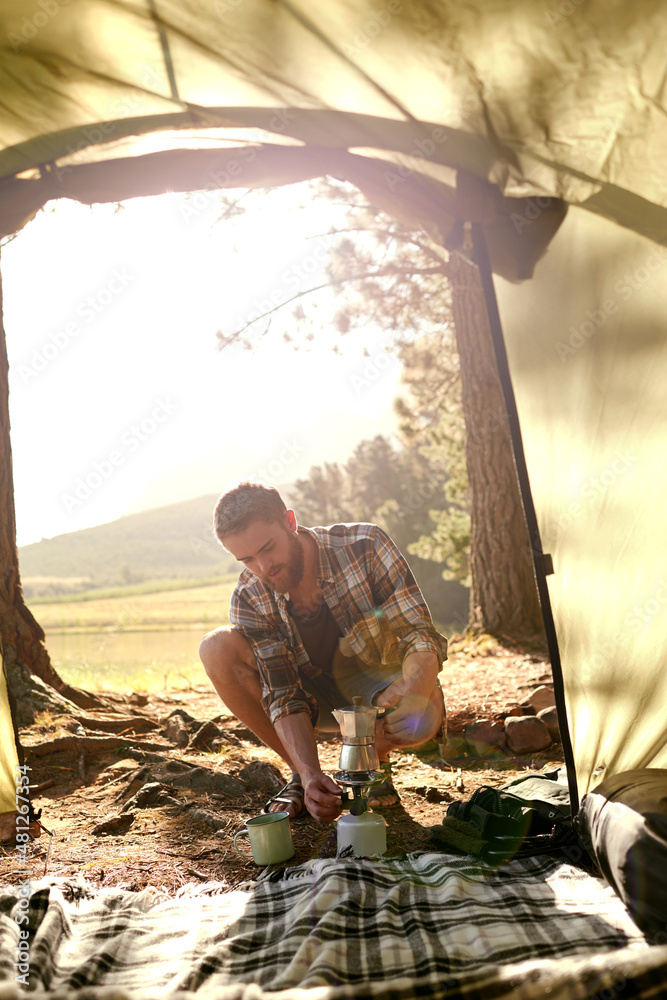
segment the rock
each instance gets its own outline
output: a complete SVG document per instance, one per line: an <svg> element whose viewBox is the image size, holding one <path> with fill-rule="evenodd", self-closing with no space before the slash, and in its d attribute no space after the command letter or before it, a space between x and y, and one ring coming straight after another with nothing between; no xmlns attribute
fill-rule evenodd
<svg viewBox="0 0 667 1000"><path fill-rule="evenodd" d="M199 722L184 709L177 708L172 711L168 717L170 719L176 717L180 717L188 727L190 727L194 730L198 729L203 724Z"/></svg>
<svg viewBox="0 0 667 1000"><path fill-rule="evenodd" d="M224 817L220 817L207 810L201 809L194 809L189 813L189 817L195 822L199 822L208 825L217 831L226 830L229 824L229 819Z"/></svg>
<svg viewBox="0 0 667 1000"><path fill-rule="evenodd" d="M526 716L524 717L508 717L505 722L505 729L509 746L513 752L518 753L534 752L544 749L551 744L552 738L545 723L536 716Z"/></svg>
<svg viewBox="0 0 667 1000"><path fill-rule="evenodd" d="M144 808L153 803L158 796L161 790L161 785L157 782L148 782L132 797L137 807Z"/></svg>
<svg viewBox="0 0 667 1000"><path fill-rule="evenodd" d="M153 805L162 807L167 806L180 806L183 804L176 798L170 795L164 790L159 793Z"/></svg>
<svg viewBox="0 0 667 1000"><path fill-rule="evenodd" d="M189 788L193 790L202 790L212 793L216 793L229 797L241 795L246 792L246 784L238 778L223 772L214 772L202 767L195 767L176 773L170 773L165 769L155 769L152 776L163 784L173 788Z"/></svg>
<svg viewBox="0 0 667 1000"><path fill-rule="evenodd" d="M529 705L531 705L537 714L544 709L555 705L555 700L553 688L543 685L533 690L526 700Z"/></svg>
<svg viewBox="0 0 667 1000"><path fill-rule="evenodd" d="M147 767L142 769L141 780L145 782L152 781L156 781L164 783L169 783L172 776L188 773L195 769L195 765L181 760L173 759L167 759L162 762L160 767L152 768Z"/></svg>
<svg viewBox="0 0 667 1000"><path fill-rule="evenodd" d="M229 749L229 746L243 750L245 749L243 742L232 734L226 733L222 736L218 737L213 740L211 746L214 751L218 751L222 749Z"/></svg>
<svg viewBox="0 0 667 1000"><path fill-rule="evenodd" d="M242 725L235 725L231 733L245 742L249 742L260 747L264 745L260 739L249 729ZM228 728L226 727L223 733L226 739L228 739L230 735Z"/></svg>
<svg viewBox="0 0 667 1000"><path fill-rule="evenodd" d="M494 754L506 744L507 740L503 723L499 721L487 720L469 724L464 729L465 739L471 753L477 756L489 756Z"/></svg>
<svg viewBox="0 0 667 1000"><path fill-rule="evenodd" d="M501 713L504 720L507 716L516 717L520 717L524 715L524 707L516 705L510 708Z"/></svg>
<svg viewBox="0 0 667 1000"><path fill-rule="evenodd" d="M537 718L544 722L548 729L553 742L560 742L560 732L556 707L552 706L547 708L546 708L537 713Z"/></svg>
<svg viewBox="0 0 667 1000"><path fill-rule="evenodd" d="M172 743L181 748L187 746L190 740L190 736L184 721L180 715L174 715L168 719L163 735Z"/></svg>
<svg viewBox="0 0 667 1000"><path fill-rule="evenodd" d="M507 717L517 717L534 716L536 712L532 705L531 705L526 702L512 706L511 706L501 712L493 718L502 718L503 720Z"/></svg>
<svg viewBox="0 0 667 1000"><path fill-rule="evenodd" d="M239 772L238 776L250 790L277 792L286 785L286 780L276 766L270 762L258 761L252 761Z"/></svg>
<svg viewBox="0 0 667 1000"><path fill-rule="evenodd" d="M456 759L465 756L467 749L466 739L462 736L456 735L448 736L444 743L440 744L439 748L440 756L444 759Z"/></svg>
<svg viewBox="0 0 667 1000"><path fill-rule="evenodd" d="M118 836L123 835L129 830L134 821L134 814L129 811L102 823L95 826L92 831L93 835L97 836L106 835L114 835Z"/></svg>
<svg viewBox="0 0 667 1000"><path fill-rule="evenodd" d="M142 750L127 747L123 750L126 756L142 763L154 763L159 764L166 763L168 758L163 755Z"/></svg>
<svg viewBox="0 0 667 1000"><path fill-rule="evenodd" d="M124 806L124 812L128 813L137 809L141 809L169 805L179 805L178 800L168 794L158 782L149 782L142 787L131 798L127 800Z"/></svg>
<svg viewBox="0 0 667 1000"><path fill-rule="evenodd" d="M192 737L187 746L187 750L200 750L211 751L213 748L213 741L218 740L221 736L221 731L213 722L209 721L204 723Z"/></svg>
<svg viewBox="0 0 667 1000"><path fill-rule="evenodd" d="M453 801L453 797L448 791L434 786L424 785L418 786L406 786L405 791L411 792L424 798L427 802L434 803L449 802Z"/></svg>
<svg viewBox="0 0 667 1000"><path fill-rule="evenodd" d="M434 803L449 802L453 801L453 796L448 791L434 787L429 787L426 792L425 797L426 801L430 803Z"/></svg>

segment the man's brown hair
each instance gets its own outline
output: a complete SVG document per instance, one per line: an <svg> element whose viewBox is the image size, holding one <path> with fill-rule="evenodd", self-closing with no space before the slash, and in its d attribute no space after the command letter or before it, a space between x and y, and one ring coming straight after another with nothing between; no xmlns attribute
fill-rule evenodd
<svg viewBox="0 0 667 1000"><path fill-rule="evenodd" d="M222 542L226 536L243 531L255 520L261 520L270 523L282 519L287 508L278 491L273 487L260 483L245 481L220 496L216 504L214 515L214 526L217 537Z"/></svg>

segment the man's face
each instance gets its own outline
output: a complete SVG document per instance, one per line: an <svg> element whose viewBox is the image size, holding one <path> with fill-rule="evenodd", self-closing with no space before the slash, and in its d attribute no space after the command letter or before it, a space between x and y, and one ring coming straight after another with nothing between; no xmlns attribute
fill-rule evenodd
<svg viewBox="0 0 667 1000"><path fill-rule="evenodd" d="M301 582L304 570L304 553L300 542L287 521L277 521L269 523L259 520L251 523L246 530L227 536L223 540L224 546L255 575L278 593L287 593Z"/></svg>

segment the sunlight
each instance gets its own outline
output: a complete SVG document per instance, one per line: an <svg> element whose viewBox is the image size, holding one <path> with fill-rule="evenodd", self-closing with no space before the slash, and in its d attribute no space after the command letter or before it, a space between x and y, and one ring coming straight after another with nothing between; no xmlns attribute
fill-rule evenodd
<svg viewBox="0 0 667 1000"><path fill-rule="evenodd" d="M289 482L323 461L345 461L359 440L395 430L391 407L400 365L384 351L382 334L370 324L365 337L346 340L337 355L331 347L341 339L330 325L336 294L328 289L317 293L319 326L315 340L297 353L282 337L295 331L289 299L323 282L328 230L337 223L340 209L323 199L313 200L304 184L267 192L251 192L244 197L247 212L221 222L220 192L132 199L121 206L52 202L3 250L4 308L10 367L10 399L19 545L112 520L123 514L223 490L228 482L250 477ZM284 303L285 308L251 327L254 339L271 327L256 353L232 347L219 352L215 332L230 333Z"/></svg>

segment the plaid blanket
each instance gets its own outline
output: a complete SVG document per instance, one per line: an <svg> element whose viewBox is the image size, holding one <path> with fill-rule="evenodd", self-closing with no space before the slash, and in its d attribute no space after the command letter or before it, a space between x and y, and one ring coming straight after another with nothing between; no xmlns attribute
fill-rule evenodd
<svg viewBox="0 0 667 1000"><path fill-rule="evenodd" d="M486 1000L504 997L525 1000L595 997L604 1000L663 997L667 974L667 945L649 946L606 883L551 857L516 860L496 870L471 859L428 852L401 859L322 859L291 868L266 869L258 880L231 892L216 883L191 887L170 898L150 889L137 893L114 889L96 890L83 882L59 879L35 883L28 911L30 934L28 988L37 997L89 1000L214 997L218 1000L264 1000L280 990L281 1000L339 1000L356 997ZM0 989L0 999L8 1000L15 995L16 947L20 937L17 915L26 911L16 889L0 892Z"/></svg>

